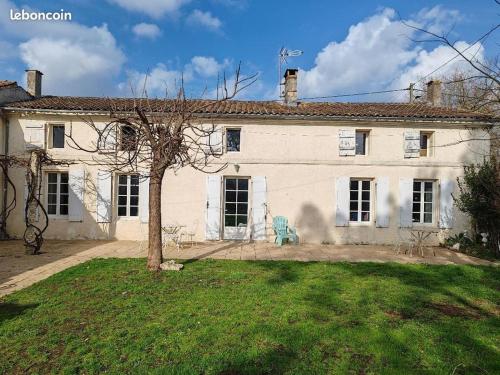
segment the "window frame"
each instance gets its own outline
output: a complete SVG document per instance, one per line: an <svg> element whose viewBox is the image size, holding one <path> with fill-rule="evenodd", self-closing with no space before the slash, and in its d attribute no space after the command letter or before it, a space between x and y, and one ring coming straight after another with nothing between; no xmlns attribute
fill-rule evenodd
<svg viewBox="0 0 500 375"><path fill-rule="evenodd" d="M121 125L119 128L119 151L126 152L133 152L137 150L138 146L138 137L137 130L133 127L129 125ZM131 129L132 133L133 131L135 136L134 144L131 144L132 147L127 148L123 146L127 143L124 142L125 131L124 133L124 128L126 128Z"/></svg>
<svg viewBox="0 0 500 375"><path fill-rule="evenodd" d="M241 151L241 144L242 132L242 128L238 127L229 127L225 128L224 143L225 141L225 149L226 153L240 153ZM228 147L228 133L231 131L238 131L239 133L239 142L238 147L239 149L235 151L236 150L229 150Z"/></svg>
<svg viewBox="0 0 500 375"><path fill-rule="evenodd" d="M349 179L349 212L348 216L349 220L349 224L362 225L370 225L373 221L373 197L374 189L373 178L354 177ZM367 201L362 199L362 193L367 191L362 188L362 182L369 182L369 200L368 198L369 207L368 211L362 209L362 203ZM354 202L351 198L351 192L354 192L351 188L351 183L354 181L358 181L357 198L357 207L356 211L351 209L351 203ZM351 220L351 213L355 211L357 214L357 220ZM363 213L368 212L369 216L369 220L362 220Z"/></svg>
<svg viewBox="0 0 500 375"><path fill-rule="evenodd" d="M66 142L65 133L65 124L63 123L49 123L49 130L48 134L49 138L48 143L50 149L64 149L65 147ZM62 127L63 129L63 146L61 147L55 147L54 144L54 128L56 127Z"/></svg>
<svg viewBox="0 0 500 375"><path fill-rule="evenodd" d="M139 174L116 174L116 217L119 219L138 219L140 212L140 180L139 182L140 177ZM119 199L122 195L126 197L126 202L125 206L126 214L121 216L119 213L119 209L125 205L119 205ZM132 185L131 180L133 176L137 176L137 194L131 195L131 189ZM130 215L130 207L137 207L137 215ZM125 185L120 183L120 177L125 176L127 179L127 184ZM126 195L120 194L120 186L126 186ZM131 197L137 197L137 205L131 205Z"/></svg>
<svg viewBox="0 0 500 375"><path fill-rule="evenodd" d="M419 134L419 157L425 158L432 157L433 155L433 151L432 153L434 141L434 132L432 131L420 131ZM426 148L424 149L422 147L422 138L423 136L427 136ZM422 150L425 150L426 150L425 155L422 154Z"/></svg>
<svg viewBox="0 0 500 375"><path fill-rule="evenodd" d="M46 197L45 199L47 216L50 218L68 218L69 214L69 173L66 171L47 171L46 174L47 183L45 184L46 190ZM49 212L49 195L55 194L49 192L49 184L51 184L49 176L50 174L54 174L57 176L56 181L56 213L54 214ZM67 174L67 180L66 184L68 185L67 193L63 194L68 196L67 203L62 205L67 205L67 214L61 214L61 195L63 195L61 192L61 178L62 174Z"/></svg>
<svg viewBox="0 0 500 375"><path fill-rule="evenodd" d="M369 148L370 130L366 129L356 129L355 132L355 156L367 156L369 153ZM364 144L364 153L362 154L358 154L357 151L357 136L358 132L359 134L363 134L365 135Z"/></svg>
<svg viewBox="0 0 500 375"><path fill-rule="evenodd" d="M436 190L436 181L429 179L413 179L412 188L412 225L417 226L435 226L436 222L436 209L437 205L436 198L437 197ZM425 201L425 183L431 183L431 202ZM417 192L414 186L415 182L421 182L420 189L418 192L420 195L420 200L416 202L414 196ZM415 203L419 204L419 221L414 221L413 216L416 211L414 211L413 207ZM431 216L431 222L425 222L425 214L430 212ZM430 202L431 206L431 211L425 211L425 204Z"/></svg>

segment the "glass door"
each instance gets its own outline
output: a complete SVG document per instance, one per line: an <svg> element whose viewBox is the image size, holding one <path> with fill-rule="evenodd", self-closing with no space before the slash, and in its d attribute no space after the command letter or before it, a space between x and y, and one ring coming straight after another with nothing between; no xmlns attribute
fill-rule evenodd
<svg viewBox="0 0 500 375"><path fill-rule="evenodd" d="M239 240L247 239L248 211L248 202L249 182L249 178L225 178L224 183L224 239Z"/></svg>

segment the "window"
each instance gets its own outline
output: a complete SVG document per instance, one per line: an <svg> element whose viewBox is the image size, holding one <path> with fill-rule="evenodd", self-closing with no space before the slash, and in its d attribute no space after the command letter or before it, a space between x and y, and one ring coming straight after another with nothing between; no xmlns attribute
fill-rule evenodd
<svg viewBox="0 0 500 375"><path fill-rule="evenodd" d="M432 145L431 146L432 137L432 133L430 132L420 132L420 157L426 157L431 156L430 153Z"/></svg>
<svg viewBox="0 0 500 375"><path fill-rule="evenodd" d="M139 208L139 175L118 175L118 216L125 217L133 217L138 216Z"/></svg>
<svg viewBox="0 0 500 375"><path fill-rule="evenodd" d="M351 179L350 184L350 216L349 220L352 222L366 222L370 221L370 211L371 189L371 180L359 179Z"/></svg>
<svg viewBox="0 0 500 375"><path fill-rule="evenodd" d="M60 172L48 172L47 201L47 214L55 216L63 216L68 215L68 173Z"/></svg>
<svg viewBox="0 0 500 375"><path fill-rule="evenodd" d="M63 125L51 125L51 144L52 148L64 148L65 142L65 126Z"/></svg>
<svg viewBox="0 0 500 375"><path fill-rule="evenodd" d="M412 217L412 221L415 223L433 223L433 181L414 180L413 185L413 194Z"/></svg>
<svg viewBox="0 0 500 375"><path fill-rule="evenodd" d="M240 139L241 129L227 129L226 132L226 150L229 152L239 152L240 150Z"/></svg>
<svg viewBox="0 0 500 375"><path fill-rule="evenodd" d="M355 134L355 154L358 155L366 155L367 153L367 143L369 131L356 131Z"/></svg>
<svg viewBox="0 0 500 375"><path fill-rule="evenodd" d="M227 178L225 181L225 204L224 223L225 227L247 227L248 211L248 178Z"/></svg>
<svg viewBox="0 0 500 375"><path fill-rule="evenodd" d="M122 126L120 129L120 150L125 151L133 151L137 149L137 133L136 131L133 127L129 126Z"/></svg>

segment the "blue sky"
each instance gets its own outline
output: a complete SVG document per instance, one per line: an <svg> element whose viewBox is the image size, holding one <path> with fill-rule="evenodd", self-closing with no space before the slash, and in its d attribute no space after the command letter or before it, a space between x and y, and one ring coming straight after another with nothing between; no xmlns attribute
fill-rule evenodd
<svg viewBox="0 0 500 375"><path fill-rule="evenodd" d="M277 79L277 55L281 46L305 51L303 55L290 60L289 67L299 67L299 98L401 88L421 78L454 55L451 50L435 44L416 44L409 39L416 36L399 21L399 15L406 21L442 32L452 30L450 36L464 49L497 22L500 8L493 0L457 1L341 1L163 0L65 0L39 1L0 0L0 79L10 79L24 82L24 68L38 68L44 72L44 94L62 95L129 96L140 89L148 72L147 89L150 96L164 96L166 87L169 93L173 93L182 74L190 96L213 96L218 74L225 72L231 76L237 62L242 61L244 74L259 73L259 81L242 94L241 98L278 100ZM11 21L9 17L10 8L49 12L63 9L72 13L72 22L33 22ZM498 55L499 38L496 33L483 44L477 44L469 50L478 60ZM356 98L363 101L404 100L400 93ZM456 59L436 74L445 75L458 68L468 69Z"/></svg>

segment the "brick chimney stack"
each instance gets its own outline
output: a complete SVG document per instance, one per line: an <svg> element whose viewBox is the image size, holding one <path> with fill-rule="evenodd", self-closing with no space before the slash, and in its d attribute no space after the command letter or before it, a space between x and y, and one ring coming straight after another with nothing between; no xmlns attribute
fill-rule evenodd
<svg viewBox="0 0 500 375"><path fill-rule="evenodd" d="M27 76L27 92L31 95L35 97L40 97L42 92L42 77L43 73L37 70L29 69L30 70L26 70Z"/></svg>
<svg viewBox="0 0 500 375"><path fill-rule="evenodd" d="M287 69L284 76L285 80L284 91L284 100L285 104L290 105L296 105L298 97L297 90L297 77L298 69Z"/></svg>
<svg viewBox="0 0 500 375"><path fill-rule="evenodd" d="M440 106L442 102L442 94L441 81L437 80L432 80L427 83L427 101L430 105L435 106Z"/></svg>

